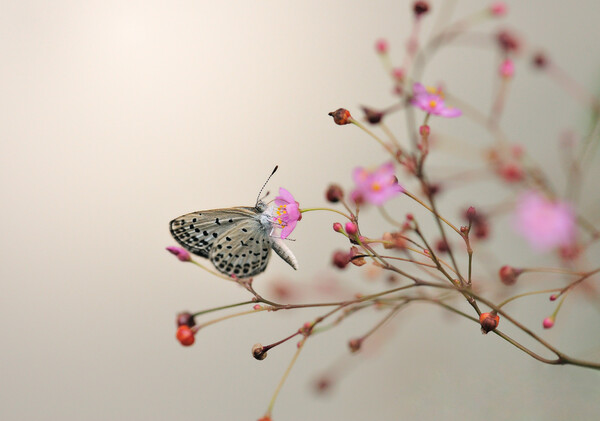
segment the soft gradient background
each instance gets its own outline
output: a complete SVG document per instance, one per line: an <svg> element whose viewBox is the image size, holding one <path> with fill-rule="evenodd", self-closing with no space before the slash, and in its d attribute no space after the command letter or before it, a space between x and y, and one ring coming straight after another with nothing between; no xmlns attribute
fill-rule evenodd
<svg viewBox="0 0 600 421"><path fill-rule="evenodd" d="M174 339L174 314L244 300L248 295L233 285L209 277L190 265L180 264L163 250L171 241L166 223L182 213L210 208L253 204L260 187L275 163L281 167L268 188L287 187L306 206L323 205L323 190L331 180L350 186L350 170L357 165L378 165L386 157L373 141L353 127L336 127L326 113L343 105L359 115L359 104L382 106L392 103L391 87L372 48L377 37L390 39L392 58L399 64L410 28L410 1L211 2L207 1L24 1L3 1L0 6L0 141L2 186L0 292L0 419L5 420L251 420L260 417L295 347L285 344L260 363L250 357L251 344L277 341L319 313L311 311L255 315L204 329L193 348L183 349ZM275 407L274 420L516 419L521 420L597 419L600 408L600 373L579 368L545 366L491 335L481 335L477 326L431 307L417 306L404 312L385 330L388 342L366 354L341 359L349 368L327 396L316 396L311 385L321 372L347 353L346 340L367 330L381 315L372 314L354 318L337 330L309 341ZM501 26L516 28L531 48L541 47L588 89L596 89L600 67L599 28L600 3L590 0L573 3L538 1L509 1L510 14ZM559 134L571 127L584 130L587 117L581 107L525 61L517 62L517 75L502 124L511 139L523 142L562 187L558 144ZM300 288L312 288L336 272L327 268L332 249L347 245L331 231L332 215L307 214L295 232L292 247L302 267L296 274L276 257L255 285L267 295L273 279L284 277ZM487 111L496 83L497 55L493 49L453 47L437 56L426 73L426 84L443 80L451 90ZM579 294L567 302L556 328L542 335L573 356L600 361L598 311ZM434 129L463 138L432 158L433 174L463 165L456 157L471 160L491 138L473 124L465 120L434 121ZM488 263L538 264L553 260L531 254L503 219L492 246L480 250ZM457 206L496 203L511 194L491 183L480 183L443 196L446 215L459 222ZM541 320L553 310L543 297L514 306L516 316L541 333ZM598 194L593 182L587 184L582 209L597 222ZM489 2L458 1L455 16L471 13ZM348 286L364 289L359 271L351 267L344 277ZM441 2L432 2L433 15L426 19L424 33L429 34L437 20ZM414 208L402 199L394 208L400 215ZM405 133L401 117L389 121L398 134ZM497 289L493 274L480 281ZM487 23L476 30L481 34L495 27ZM380 227L376 212L367 213L374 218L371 227Z"/></svg>

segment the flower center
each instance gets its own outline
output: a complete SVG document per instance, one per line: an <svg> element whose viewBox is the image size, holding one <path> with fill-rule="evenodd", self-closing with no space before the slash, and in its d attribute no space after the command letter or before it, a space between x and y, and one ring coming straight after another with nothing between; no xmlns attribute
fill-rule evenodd
<svg viewBox="0 0 600 421"><path fill-rule="evenodd" d="M371 189L376 192L381 190L382 188L381 184L378 182L373 182L371 186Z"/></svg>
<svg viewBox="0 0 600 421"><path fill-rule="evenodd" d="M434 108L437 106L437 101L432 99L432 100L429 101L429 107Z"/></svg>

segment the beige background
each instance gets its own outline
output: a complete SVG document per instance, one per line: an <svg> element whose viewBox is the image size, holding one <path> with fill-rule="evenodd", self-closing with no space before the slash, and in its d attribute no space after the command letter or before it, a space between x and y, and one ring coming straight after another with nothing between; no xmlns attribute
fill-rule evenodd
<svg viewBox="0 0 600 421"><path fill-rule="evenodd" d="M342 105L358 113L358 104L383 106L391 103L390 85L373 50L374 39L388 37L397 63L411 26L408 1L209 2L205 1L3 1L0 6L0 145L2 178L0 294L0 419L5 420L238 420L259 418L294 349L289 343L260 363L249 357L252 343L279 340L319 313L259 314L202 330L194 347L184 350L174 339L174 313L234 302L248 297L236 287L208 277L189 265L180 264L163 250L172 242L166 225L171 218L193 210L253 204L258 190L274 164L281 166L269 187L287 186L305 207L323 205L323 190L331 180L350 186L350 170L357 165L378 165L386 156L356 128L334 126L326 113ZM346 353L346 340L367 330L381 315L364 315L309 343L279 399L273 417L277 420L517 419L530 420L595 419L599 411L600 373L578 368L543 366L492 335L482 336L475 325L422 305L402 313L388 331L388 344L366 356L343 360L353 366L327 397L315 397L311 385L320 372ZM527 38L527 47L541 46L587 88L596 90L600 61L597 1L581 1L576 3L539 1L509 1L510 15L504 26L516 28ZM517 76L502 125L512 139L525 143L561 187L557 141L560 133L571 126L583 131L587 118L582 108L542 76L532 71L527 61L517 62ZM347 245L330 230L333 216L307 213L295 232L292 247L302 267L296 274L276 258L256 285L267 294L270 282L284 276L299 288L310 289L336 273L328 269L331 249ZM427 84L444 80L449 88L487 111L494 86L497 55L480 48L454 47L439 55L425 75ZM580 294L568 301L555 329L542 335L574 356L600 360L598 313ZM470 159L490 137L465 120L435 121L434 129L461 137L471 148L458 143L434 157L432 172L478 164ZM446 214L458 222L458 205L495 203L511 193L489 182L444 195ZM482 249L499 257L500 263L531 264L535 258L509 229L497 228L495 246ZM515 307L515 314L540 333L542 320L553 308L541 297ZM583 208L593 220L598 204L594 183L588 183ZM353 267L344 276L345 287L369 290ZM456 16L466 14L488 2L458 1ZM483 288L497 289L494 278L482 276ZM404 201L395 204L399 216L412 207ZM404 133L401 117L390 122L400 135ZM427 35L439 16L434 14L424 28ZM478 34L495 28L496 22L478 27ZM365 227L379 227L376 212L366 213L376 219ZM459 153L469 162L457 162Z"/></svg>

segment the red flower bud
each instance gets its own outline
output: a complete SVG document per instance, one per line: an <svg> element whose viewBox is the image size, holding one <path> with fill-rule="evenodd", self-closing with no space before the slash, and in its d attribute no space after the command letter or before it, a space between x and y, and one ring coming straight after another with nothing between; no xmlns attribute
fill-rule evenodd
<svg viewBox="0 0 600 421"><path fill-rule="evenodd" d="M355 339L351 339L348 344L349 347L352 353L353 352L354 353L360 350L362 343L362 339L356 338Z"/></svg>
<svg viewBox="0 0 600 421"><path fill-rule="evenodd" d="M352 222L347 222L345 225L345 229L347 234L349 235L353 235L357 234L358 230L358 228L356 224Z"/></svg>
<svg viewBox="0 0 600 421"><path fill-rule="evenodd" d="M482 333L486 334L490 331L494 330L498 326L499 322L499 317L494 311L489 313L482 313L480 316L480 321L481 329Z"/></svg>
<svg viewBox="0 0 600 421"><path fill-rule="evenodd" d="M341 269L343 269L347 266L350 261L350 257L348 253L347 252L338 250L333 254L332 263L337 267Z"/></svg>
<svg viewBox="0 0 600 421"><path fill-rule="evenodd" d="M549 329L549 328L553 327L554 323L555 322L553 317L548 317L543 320L543 326L545 329Z"/></svg>
<svg viewBox="0 0 600 421"><path fill-rule="evenodd" d="M258 343L252 346L252 354L255 359L260 360L264 360L267 356L267 352L266 352L261 344Z"/></svg>
<svg viewBox="0 0 600 421"><path fill-rule="evenodd" d="M186 325L182 325L177 329L176 336L177 340L184 346L190 346L194 344L195 340L195 331L190 328L190 327Z"/></svg>
<svg viewBox="0 0 600 421"><path fill-rule="evenodd" d="M425 1L416 1L413 6L413 10L415 14L416 17L419 17L429 11L429 4Z"/></svg>
<svg viewBox="0 0 600 421"><path fill-rule="evenodd" d="M336 203L343 199L344 195L342 188L339 185L335 184L331 184L328 188L326 192L326 199L330 202L332 203Z"/></svg>
<svg viewBox="0 0 600 421"><path fill-rule="evenodd" d="M177 326L186 326L191 327L195 326L195 322L194 317L191 313L187 312L182 312L177 315Z"/></svg>
<svg viewBox="0 0 600 421"><path fill-rule="evenodd" d="M333 225L333 230L336 232L341 232L343 228L341 223L337 222L336 221Z"/></svg>
<svg viewBox="0 0 600 421"><path fill-rule="evenodd" d="M513 285L517 282L517 278L522 272L522 270L513 267L508 265L505 265L500 268L499 272L499 276L502 283L506 285Z"/></svg>
<svg viewBox="0 0 600 421"><path fill-rule="evenodd" d="M333 117L335 123L339 125L343 125L350 124L352 120L352 117L349 111L343 108L340 108L335 111L329 113L328 115L332 117Z"/></svg>

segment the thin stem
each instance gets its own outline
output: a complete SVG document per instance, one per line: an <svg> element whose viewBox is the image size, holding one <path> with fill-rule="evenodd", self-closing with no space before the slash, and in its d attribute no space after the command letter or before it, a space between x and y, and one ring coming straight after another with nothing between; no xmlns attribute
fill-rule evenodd
<svg viewBox="0 0 600 421"><path fill-rule="evenodd" d="M254 303L254 301L250 300L251 301L247 301L228 305L213 308L201 311L198 312L193 314L193 317L195 317L212 312L218 311L235 307Z"/></svg>
<svg viewBox="0 0 600 421"><path fill-rule="evenodd" d="M304 213L314 211L327 211L336 213L341 215L350 220L354 219L350 216L344 213L334 209L328 208L307 208L305 209L300 209L300 213Z"/></svg>
<svg viewBox="0 0 600 421"><path fill-rule="evenodd" d="M558 288L554 288L556 289L549 289L537 291L533 291L520 294L511 297L505 300L497 305L498 308L501 308L508 303L519 298L521 298L527 296L541 294L560 291L562 289Z"/></svg>
<svg viewBox="0 0 600 421"><path fill-rule="evenodd" d="M290 363L284 373L272 397L267 410L266 415L270 415L274 406L276 399L278 395L293 367L299 355L301 350L303 347L306 340L305 336L298 344L297 349Z"/></svg>
<svg viewBox="0 0 600 421"><path fill-rule="evenodd" d="M404 193L406 195L412 199L431 212L435 217L440 219L456 232L460 235L462 236L462 234L458 228L457 228L452 224L440 215L438 214L430 207L411 193L405 190Z"/></svg>

